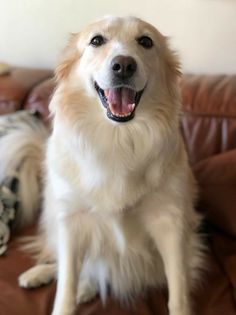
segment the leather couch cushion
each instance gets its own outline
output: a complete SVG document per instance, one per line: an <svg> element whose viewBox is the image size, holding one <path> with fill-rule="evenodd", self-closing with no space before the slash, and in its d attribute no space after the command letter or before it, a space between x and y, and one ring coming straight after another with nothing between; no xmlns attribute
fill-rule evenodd
<svg viewBox="0 0 236 315"><path fill-rule="evenodd" d="M211 157L196 164L194 168L195 173L200 189L200 207L204 212L211 223L215 224L219 228L236 237L236 165L236 149Z"/></svg>
<svg viewBox="0 0 236 315"><path fill-rule="evenodd" d="M236 246L235 241L228 239L220 234L214 233L210 240L212 250L209 250L209 254L206 264L207 267L201 282L195 291L194 297L196 314L203 315L220 315L224 314L231 315L236 315L236 310L235 306L236 300L235 291L236 287L235 282L235 261L236 257L235 252ZM18 276L34 264L28 254L22 253L19 249L19 242L15 235L10 244L9 249L6 255L0 259L0 314L3 315L46 315L51 313L56 287L55 283L39 288L30 290L19 288L17 281ZM161 289L153 289L148 291L145 295L141 296L130 306L120 305L119 302L111 297L108 298L106 306L103 306L99 297L92 301L82 305L77 308L76 315L168 315L167 304L167 294L165 290ZM35 227L24 230L19 236L31 235L35 233Z"/></svg>

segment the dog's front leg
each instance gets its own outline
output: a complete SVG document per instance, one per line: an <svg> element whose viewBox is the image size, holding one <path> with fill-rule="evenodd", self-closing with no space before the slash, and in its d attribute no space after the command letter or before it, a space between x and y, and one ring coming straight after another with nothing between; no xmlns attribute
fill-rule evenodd
<svg viewBox="0 0 236 315"><path fill-rule="evenodd" d="M151 235L163 260L165 272L167 280L169 295L169 299L168 306L170 315L192 315L192 312L190 308L189 289L189 266L186 253L188 239L186 239L184 225L182 221L183 219L183 213L173 206L162 210L162 213L153 218L149 228Z"/></svg>
<svg viewBox="0 0 236 315"><path fill-rule="evenodd" d="M53 310L52 315L72 315L75 309L76 305L76 292L79 269L82 259L76 254L75 241L72 236L69 223L71 218L64 215L58 219L58 278L56 296Z"/></svg>

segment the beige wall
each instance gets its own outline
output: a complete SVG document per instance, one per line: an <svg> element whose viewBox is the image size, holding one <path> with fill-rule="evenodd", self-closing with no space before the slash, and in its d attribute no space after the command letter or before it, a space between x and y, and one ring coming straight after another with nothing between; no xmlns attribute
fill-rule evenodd
<svg viewBox="0 0 236 315"><path fill-rule="evenodd" d="M180 52L184 72L207 73L236 73L236 0L118 0L114 1L110 0L6 0L0 0L0 60L17 65L44 67L54 67L60 50L64 44L68 33L77 31L86 24L92 20L107 14L122 15L136 15L145 19L154 24L163 33L172 37L172 46Z"/></svg>

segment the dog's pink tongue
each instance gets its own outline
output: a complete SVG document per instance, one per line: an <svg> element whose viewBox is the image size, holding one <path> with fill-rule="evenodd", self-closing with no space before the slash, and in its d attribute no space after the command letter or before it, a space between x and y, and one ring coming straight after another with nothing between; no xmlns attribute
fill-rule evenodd
<svg viewBox="0 0 236 315"><path fill-rule="evenodd" d="M135 97L136 93L134 90L127 88L123 87L125 88L112 88L108 90L106 90L106 96L109 103L111 107L112 112L115 113L122 115L123 114L124 115L129 113L134 110Z"/></svg>

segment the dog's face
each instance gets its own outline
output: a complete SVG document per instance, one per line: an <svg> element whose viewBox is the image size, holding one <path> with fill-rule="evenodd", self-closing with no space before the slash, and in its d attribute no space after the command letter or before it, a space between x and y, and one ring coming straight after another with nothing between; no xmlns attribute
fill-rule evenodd
<svg viewBox="0 0 236 315"><path fill-rule="evenodd" d="M167 47L165 38L151 25L133 17L120 18L116 17L108 17L88 26L85 30L78 34L73 35L71 40L67 48L64 61L60 65L57 70L57 75L60 81L72 76L74 83L78 81L78 86L82 87L88 96L95 98L103 109L105 114L110 120L118 122L126 122L132 120L135 116L135 111L138 105L144 103L147 96L153 95L157 95L157 86L161 87L160 82L164 81L166 75L174 77L178 71L177 69L178 65Z"/></svg>

